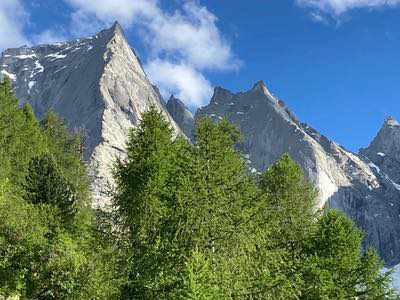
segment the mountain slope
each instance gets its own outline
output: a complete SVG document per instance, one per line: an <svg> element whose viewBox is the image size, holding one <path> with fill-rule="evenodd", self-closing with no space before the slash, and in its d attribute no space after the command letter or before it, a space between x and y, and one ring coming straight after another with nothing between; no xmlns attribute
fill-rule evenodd
<svg viewBox="0 0 400 300"><path fill-rule="evenodd" d="M388 175L393 182L400 184L400 125L394 118L390 117L385 120L385 122L377 135L368 147L360 150L360 154L370 159L381 170Z"/></svg>
<svg viewBox="0 0 400 300"><path fill-rule="evenodd" d="M198 110L196 118L206 115L216 120L226 117L240 128L244 139L239 148L248 155L253 167L261 171L265 169L285 153L289 153L292 158L300 164L306 175L319 189L318 207L322 208L326 205L340 209L353 219L366 233L365 243L376 247L387 265L394 265L400 261L400 219L398 213L400 209L400 192L395 184L389 181L368 158L362 157L348 151L319 133L314 129L299 121L283 102L270 93L263 82L257 82L251 90L244 92L234 93L222 88L216 88L210 104Z"/></svg>
<svg viewBox="0 0 400 300"><path fill-rule="evenodd" d="M139 122L143 112L153 105L163 111L175 131L179 132L178 127L169 115L161 101L159 94L150 83L142 67L138 58L125 39L122 29L116 22L111 28L102 31L92 37L51 45L44 45L30 48L24 47L5 50L0 59L0 72L5 76L9 76L13 81L17 97L23 102L29 102L33 107L36 114L40 117L50 109L67 120L71 128L83 128L86 136L86 148L85 157L90 163L90 168L94 180L93 193L95 206L101 206L106 202L107 198L104 193L107 188L107 184L111 182L110 167L115 158L124 155L124 148L128 130Z"/></svg>
<svg viewBox="0 0 400 300"><path fill-rule="evenodd" d="M194 133L194 116L182 101L177 99L172 94L166 105L167 110L175 121L179 126L184 133L189 139L193 139Z"/></svg>

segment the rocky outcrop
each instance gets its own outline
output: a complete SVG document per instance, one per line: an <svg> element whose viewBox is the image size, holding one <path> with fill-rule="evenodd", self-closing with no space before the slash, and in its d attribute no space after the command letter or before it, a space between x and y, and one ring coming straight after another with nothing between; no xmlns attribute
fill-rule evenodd
<svg viewBox="0 0 400 300"><path fill-rule="evenodd" d="M360 150L360 154L368 158L369 159L396 184L400 184L400 124L392 117L388 117L377 135L368 147Z"/></svg>
<svg viewBox="0 0 400 300"><path fill-rule="evenodd" d="M172 95L171 96L166 105L168 111L174 120L176 122L187 137L192 140L194 136L194 119L193 115L183 102Z"/></svg>
<svg viewBox="0 0 400 300"><path fill-rule="evenodd" d="M306 175L316 186L319 192L317 205L321 208L326 205L343 210L366 232L365 244L376 247L387 265L394 265L400 261L400 192L397 185L386 177L372 161L365 157L350 152L321 134L306 124L300 122L281 100L271 94L263 82L257 82L250 91L234 93L222 88L215 88L214 94L209 105L198 110L196 117L208 116L216 120L225 117L238 126L243 136L243 141L238 147L247 154L253 167L260 171L264 170L283 155L287 153L300 164Z"/></svg>
<svg viewBox="0 0 400 300"><path fill-rule="evenodd" d="M151 106L158 107L170 122L175 131L179 132L178 127L165 109L158 92L150 83L135 53L129 45L119 24L115 23L111 28L102 31L92 37L51 45L43 45L30 48L26 47L5 50L0 59L0 73L11 78L18 98L23 102L29 102L39 118L50 109L66 119L71 128L80 128L85 131L86 139L86 149L85 156L89 163L94 182L93 189L94 206L103 206L107 201L107 197L104 193L111 180L110 168L116 157L124 155L125 142L129 128L137 125L141 118L141 114Z"/></svg>

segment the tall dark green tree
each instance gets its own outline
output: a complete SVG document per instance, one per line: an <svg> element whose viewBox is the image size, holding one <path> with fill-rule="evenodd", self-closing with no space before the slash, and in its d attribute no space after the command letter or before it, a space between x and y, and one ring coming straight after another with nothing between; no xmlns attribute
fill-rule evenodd
<svg viewBox="0 0 400 300"><path fill-rule="evenodd" d="M88 203L88 182L85 165L82 160L82 145L79 135L70 132L64 122L51 113L39 124L28 104L20 106L13 94L10 82L4 80L0 85L0 298L4 297L17 296L21 299L117 299L119 294L120 272L118 261L124 248L115 245L111 235L107 235L98 228Z"/></svg>
<svg viewBox="0 0 400 300"><path fill-rule="evenodd" d="M304 250L306 254L305 258L302 262L304 266L304 288L302 292L301 299L396 299L389 285L390 283L389 273L382 273L383 264L379 259L374 251L370 249L364 252L361 245L363 236L360 230L356 228L352 221L343 214L331 209L318 220L315 231Z"/></svg>
<svg viewBox="0 0 400 300"><path fill-rule="evenodd" d="M275 163L271 166L261 175L260 186L266 197L268 215L266 216L271 223L277 228L271 234L269 238L275 243L274 247L278 247L290 250L295 252L302 249L303 241L307 240L307 236L311 230L311 226L316 216L315 208L317 192L311 183L307 181L299 165L292 160L287 153Z"/></svg>
<svg viewBox="0 0 400 300"><path fill-rule="evenodd" d="M76 203L78 196L74 186L63 175L54 158L50 154L46 154L40 157L34 157L31 161L28 167L28 173L24 185L24 198L29 202L36 204L48 204L57 207L60 211L60 215L64 223L71 223L77 210Z"/></svg>
<svg viewBox="0 0 400 300"><path fill-rule="evenodd" d="M0 153L1 167L0 178L7 178L16 186L22 183L26 174L26 170L30 160L34 155L38 155L44 151L45 146L39 126L38 122L34 116L32 110L28 104L24 104L21 110L18 102L13 93L10 81L6 80L0 82Z"/></svg>

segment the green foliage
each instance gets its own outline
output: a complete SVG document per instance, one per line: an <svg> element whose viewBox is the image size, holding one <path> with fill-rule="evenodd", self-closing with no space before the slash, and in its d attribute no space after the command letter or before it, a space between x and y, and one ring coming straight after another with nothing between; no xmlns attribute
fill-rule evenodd
<svg viewBox="0 0 400 300"><path fill-rule="evenodd" d="M308 241L309 243L305 249L307 256L303 263L304 268L305 288L301 299L387 299L393 294L389 287L389 273L380 273L383 265L372 249L362 252L361 250L362 234L346 216L334 210L329 211L318 220L314 234Z"/></svg>
<svg viewBox="0 0 400 300"><path fill-rule="evenodd" d="M114 170L116 188L113 195L114 211L93 211L89 205L89 185L83 160L84 147L80 133L68 131L66 123L50 111L39 123L28 105L19 106L8 81L0 82L0 297L17 296L21 299L186 299L200 300L229 299L396 299L390 288L389 273L381 273L382 264L373 250L362 251L362 234L347 217L335 211L327 211L324 215L315 210L316 191L306 179L299 166L285 155L258 177L250 176L242 156L235 148L241 138L239 132L225 120L215 123L210 119L198 120L195 144L180 137L176 138L162 114L154 107L144 114L141 124L130 132L126 159L117 161Z"/></svg>
<svg viewBox="0 0 400 300"><path fill-rule="evenodd" d="M28 169L28 173L24 185L24 189L25 193L24 198L29 202L36 204L40 204L40 203L53 205L59 209L64 222L67 223L72 220L76 212L76 205L77 195L72 184L64 177L54 158L50 154L46 154L40 157L34 157L29 164Z"/></svg>
<svg viewBox="0 0 400 300"><path fill-rule="evenodd" d="M154 108L145 114L139 127L131 132L126 160L118 162L115 168L117 187L114 197L114 203L121 221L122 237L126 238L129 256L127 272L128 280L124 286L122 297L128 299L338 299L349 296L361 299L380 299L377 295L390 295L387 275L381 275L379 259L369 252L363 254L361 247L362 236L347 218L343 217L344 225L340 227L315 211L316 190L305 178L299 166L285 155L261 175L257 184L249 174L245 163L234 147L240 139L237 130L225 120L215 123L208 119L200 120L197 125L196 142L193 146L181 138L173 140L172 133L161 113ZM348 279L352 270L357 270L357 281ZM334 284L337 278L341 279L347 284Z"/></svg>
<svg viewBox="0 0 400 300"><path fill-rule="evenodd" d="M29 105L25 104L22 108L19 108L18 101L13 95L10 82L7 80L0 82L0 152L1 168L0 177L4 179L7 178L17 187L23 182L28 164L32 156L42 153L45 147L42 137L38 122L35 118Z"/></svg>
<svg viewBox="0 0 400 300"><path fill-rule="evenodd" d="M67 130L66 124L50 112L39 124L28 104L19 107L18 102L13 95L10 83L6 81L0 83L0 263L0 297L16 296L22 299L117 299L119 294L120 275L119 263L113 255L122 251L122 247L116 247L115 243L104 236L106 232L101 231L88 204L88 182L85 165L82 161L82 144L80 135Z"/></svg>

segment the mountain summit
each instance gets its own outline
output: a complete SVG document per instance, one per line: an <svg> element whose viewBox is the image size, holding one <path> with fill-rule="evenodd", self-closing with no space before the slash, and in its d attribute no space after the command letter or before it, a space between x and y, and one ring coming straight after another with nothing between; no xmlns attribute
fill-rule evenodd
<svg viewBox="0 0 400 300"><path fill-rule="evenodd" d="M165 109L158 94L149 81L134 51L129 45L119 24L115 22L111 28L102 31L91 37L50 45L42 45L30 48L24 47L5 50L0 59L1 73L12 79L18 99L31 104L36 114L39 118L48 111L53 110L59 115L67 120L70 127L84 129L86 137L86 149L85 156L89 163L94 182L93 188L94 206L102 206L107 200L103 190L111 180L110 168L113 161L116 157L123 156L128 130L137 125L141 118L141 114L152 105L159 108L170 122L175 131L179 131L178 127Z"/></svg>
<svg viewBox="0 0 400 300"><path fill-rule="evenodd" d="M285 153L289 153L292 158L300 165L308 178L314 183L318 190L318 208L328 206L342 210L355 221L358 226L366 232L365 244L374 246L388 265L394 265L400 261L400 221L398 213L400 209L400 185L398 185L397 177L380 169L369 156L359 155L350 152L321 134L306 124L300 122L288 107L280 100L270 93L264 83L260 81L255 84L252 89L244 92L234 93L222 88L216 88L210 104L198 110L196 118L207 116L217 121L224 117L237 125L243 136L243 142L238 146L246 155L252 167L260 171L265 170ZM400 129L393 120L388 120L371 147L374 153L387 153L386 159L395 160L400 152L397 146L400 142Z"/></svg>

